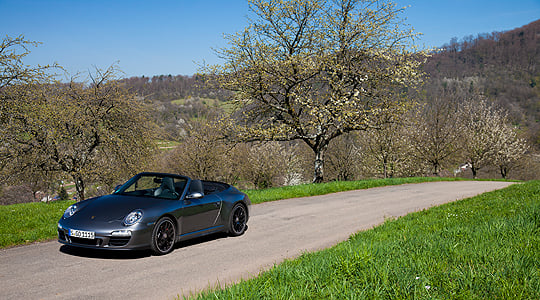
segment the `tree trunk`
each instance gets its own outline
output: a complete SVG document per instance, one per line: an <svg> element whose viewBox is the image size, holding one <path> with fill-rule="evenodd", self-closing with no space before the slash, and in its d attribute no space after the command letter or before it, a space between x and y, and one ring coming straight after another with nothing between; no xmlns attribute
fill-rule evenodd
<svg viewBox="0 0 540 300"><path fill-rule="evenodd" d="M507 167L503 166L500 166L500 173L503 179L506 179L508 170Z"/></svg>
<svg viewBox="0 0 540 300"><path fill-rule="evenodd" d="M433 171L434 169L433 175L437 177L439 177L439 166L438 162L434 162L436 163L433 163Z"/></svg>
<svg viewBox="0 0 540 300"><path fill-rule="evenodd" d="M385 156L383 159L383 174L385 179L388 178L388 174L387 159Z"/></svg>
<svg viewBox="0 0 540 300"><path fill-rule="evenodd" d="M314 170L314 176L313 183L319 183L323 182L324 176L324 156L327 149L328 144L324 144L324 145L318 147L312 148L315 153Z"/></svg>
<svg viewBox="0 0 540 300"><path fill-rule="evenodd" d="M85 199L85 185L82 176L78 175L73 175L73 179L74 179L78 197L77 201L81 201Z"/></svg>
<svg viewBox="0 0 540 300"><path fill-rule="evenodd" d="M476 168L474 164L471 164L471 169L473 177L473 179L477 179L477 174L478 168Z"/></svg>

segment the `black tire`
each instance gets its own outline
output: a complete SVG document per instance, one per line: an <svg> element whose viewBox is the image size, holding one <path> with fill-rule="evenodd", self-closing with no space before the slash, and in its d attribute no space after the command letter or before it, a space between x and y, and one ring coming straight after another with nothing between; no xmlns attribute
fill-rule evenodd
<svg viewBox="0 0 540 300"><path fill-rule="evenodd" d="M245 206L239 203L233 207L230 215L229 222L229 236L240 236L246 231L247 227L247 212Z"/></svg>
<svg viewBox="0 0 540 300"><path fill-rule="evenodd" d="M174 247L176 239L176 228L173 221L168 217L163 217L158 221L154 227L152 234L151 241L151 248L152 252L156 255L164 255L172 251Z"/></svg>

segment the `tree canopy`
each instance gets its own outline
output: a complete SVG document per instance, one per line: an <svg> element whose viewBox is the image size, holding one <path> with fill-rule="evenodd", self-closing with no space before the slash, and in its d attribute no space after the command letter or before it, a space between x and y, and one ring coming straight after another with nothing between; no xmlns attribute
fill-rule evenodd
<svg viewBox="0 0 540 300"><path fill-rule="evenodd" d="M216 77L219 87L235 92L234 97L240 108L229 127L233 129L232 137L241 140L302 140L315 152L314 173L314 182L321 182L323 178L324 155L331 140L348 132L378 127L383 123L390 122L407 107L407 100L399 94L404 88L413 87L422 78L418 69L426 53L414 51L413 43L418 35L404 24L400 16L403 10L390 1L344 0L337 1L307 0L273 1L251 0L250 7L253 16L248 27L241 32L227 36L230 47L217 51L225 61L225 65L209 67L205 70Z"/></svg>
<svg viewBox="0 0 540 300"><path fill-rule="evenodd" d="M53 67L59 67L56 65L52 66L48 65L32 67L24 64L23 60L30 52L30 47L35 47L39 45L39 42L25 40L24 36L21 35L15 38L7 36L0 41L0 89L6 86L19 83L28 83L49 78L45 71Z"/></svg>
<svg viewBox="0 0 540 300"><path fill-rule="evenodd" d="M85 199L86 184L90 182L112 184L118 177L127 172L133 173L142 166L154 148L153 137L155 131L148 115L148 106L125 89L118 81L118 71L114 65L105 70L96 69L86 80L75 77L68 83L56 82L46 75L44 67L33 68L23 64L22 59L28 52L26 45L35 43L25 41L22 37L15 39L7 37L2 43L1 69L0 108L0 173L2 181L13 184L23 183L45 189L51 182L70 177L75 184L80 199ZM22 47L26 52L20 53L17 47Z"/></svg>

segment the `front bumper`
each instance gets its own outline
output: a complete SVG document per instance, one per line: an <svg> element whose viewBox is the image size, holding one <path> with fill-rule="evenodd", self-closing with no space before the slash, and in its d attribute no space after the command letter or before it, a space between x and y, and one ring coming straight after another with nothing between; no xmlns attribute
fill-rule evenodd
<svg viewBox="0 0 540 300"><path fill-rule="evenodd" d="M86 228L70 228L58 222L58 242L67 245L78 247L100 249L130 250L141 249L149 249L151 240L150 235L150 229L131 229L121 228L123 229L94 230ZM81 238L68 235L70 229L93 231L96 236L92 239ZM118 232L121 231L129 231L130 235L124 234L113 234L113 232Z"/></svg>

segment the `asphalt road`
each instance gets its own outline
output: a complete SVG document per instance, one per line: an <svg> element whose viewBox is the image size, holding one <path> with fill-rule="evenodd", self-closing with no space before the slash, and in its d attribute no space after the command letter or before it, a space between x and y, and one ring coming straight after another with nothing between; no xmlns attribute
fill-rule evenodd
<svg viewBox="0 0 540 300"><path fill-rule="evenodd" d="M12 248L0 251L0 299L172 299L179 295L187 295L209 287L227 284L254 276L287 258L297 257L304 252L326 248L346 239L355 232L370 228L383 222L385 218L401 216L411 212L489 191L506 187L512 183L500 182L480 182L465 181L412 184L346 192L328 195L285 200L252 206L252 214L248 224L250 229L242 236L233 238L219 235L186 243L180 243L171 254L163 256L150 256L148 252L81 251L61 245L55 241Z"/></svg>

